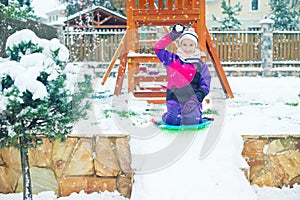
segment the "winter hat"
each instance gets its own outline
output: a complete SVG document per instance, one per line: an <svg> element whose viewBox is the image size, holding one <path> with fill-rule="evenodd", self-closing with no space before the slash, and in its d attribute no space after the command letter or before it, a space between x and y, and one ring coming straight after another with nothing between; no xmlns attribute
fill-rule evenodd
<svg viewBox="0 0 300 200"><path fill-rule="evenodd" d="M181 44L182 41L186 39L192 40L192 41L196 43L196 47L197 46L198 40L198 36L194 29L195 28L190 28L186 31L184 31L179 40L179 44Z"/></svg>

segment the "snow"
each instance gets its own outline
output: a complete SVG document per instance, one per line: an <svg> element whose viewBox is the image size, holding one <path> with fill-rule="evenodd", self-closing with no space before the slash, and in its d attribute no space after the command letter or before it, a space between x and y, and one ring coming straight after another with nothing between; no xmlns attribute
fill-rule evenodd
<svg viewBox="0 0 300 200"><path fill-rule="evenodd" d="M212 152L203 159L199 159L199 153L208 133L212 127L195 134L170 134L156 130L146 123L148 119L131 118L131 121L140 120L144 123L143 133L139 132L139 136L134 129L131 141L131 150L133 154L133 166L136 170L135 179L131 200L167 200L198 199L221 200L227 199L236 200L300 200L300 186L296 185L292 188L278 188L250 186L243 173L240 169L248 165L241 156L243 145L241 134L261 134L265 135L288 134L299 134L300 118L299 106L290 106L285 103L299 103L300 87L299 78L291 77L268 78L260 77L229 77L228 79L235 98L225 100L224 124L222 125L220 138ZM100 127L104 133L123 133L131 130L129 122L127 128L118 120L110 118L102 118ZM98 199L109 200L122 199L117 192L111 193L99 193L87 194L82 192L78 194L73 194L69 197L57 198L62 200L79 199ZM163 106L150 106L144 102L132 100L129 95L127 108L136 112L144 112L146 107L152 109L157 108L163 110ZM165 154L162 150L171 145L177 140L187 142L181 153L176 150L182 146L178 145L171 150L178 155ZM109 78L107 84L103 86L97 86L96 91L107 90L113 92L114 78ZM51 192L34 195L35 199L56 199L55 195ZM21 194L10 194L8 195L0 195L0 199L19 199ZM110 99L102 99L101 103L105 102L103 106L105 110L112 108ZM169 163L163 163L165 156L174 157ZM158 163L148 163L147 158L154 160ZM149 155L158 153L155 159ZM214 108L214 105L207 104L207 107Z"/></svg>
<svg viewBox="0 0 300 200"><path fill-rule="evenodd" d="M218 79L214 78L212 84L212 91L210 95L211 103L204 105L204 109L214 109L218 111L214 122L210 127L199 132L187 132L180 134L172 134L159 130L150 123L150 117L159 117L165 111L165 105L149 105L143 101L139 101L126 94L122 95L118 98L110 97L102 99L97 99L93 102L101 131L106 134L131 134L131 149L133 161L132 166L135 171L133 190L131 200L194 200L198 199L221 200L227 199L236 200L300 200L300 186L296 185L292 188L276 188L251 186L240 169L248 166L241 155L243 144L241 135L258 134L268 135L285 134L299 134L300 120L299 104L300 92L300 79L295 77L280 77L276 78L256 77L229 77L228 80L235 97L231 99L225 99ZM50 65L40 63L52 63L53 68L57 67L53 61L49 60L49 54L45 53L46 57L40 54L23 55L20 63L0 58L0 74L10 74L15 81L20 80L20 84L15 83L20 88L31 90L39 98L43 98L43 87L32 80L37 76L38 66L43 67ZM118 200L126 200L117 192L108 192L87 194L83 191L78 194L73 193L68 197L58 197L50 190L33 196L35 200L44 199L52 200L56 199L63 200L83 199ZM138 114L123 120L115 114L110 117L103 117L103 111L110 109L132 111ZM62 49L62 54L58 57L63 60L67 59L67 51L55 41L49 41L41 40L30 33L26 32L27 36L31 35L35 42L46 45L55 44L51 47ZM72 80L76 80L76 73L81 66L71 62L65 69L71 87ZM96 80L95 92L109 90L113 94L115 78L110 77L105 86L99 86L101 80ZM212 148L207 156L201 157L202 147L209 142L207 137L216 133L212 131L218 131L217 138L208 145ZM0 200L22 199L22 194L0 194ZM10 38L8 46L30 38L20 34L15 38ZM7 99L0 99L2 109ZM153 110L150 116L145 110ZM298 102L297 106L287 105ZM52 79L56 76L53 69Z"/></svg>
<svg viewBox="0 0 300 200"><path fill-rule="evenodd" d="M265 18L261 20L260 19L259 24L273 24L276 22L274 20L267 18Z"/></svg>
<svg viewBox="0 0 300 200"><path fill-rule="evenodd" d="M10 61L10 60L1 58L0 63L0 75L2 76L9 75L14 81L15 86L22 92L29 90L33 95L32 99L42 99L47 97L47 91L45 85L36 79L40 74L40 72L45 71L50 74L49 80L53 80L58 77L58 72L62 72L61 71L60 67L54 63L58 61L62 63L67 62L69 57L69 53L68 49L55 38L50 40L44 39L37 37L35 33L28 29L24 29L17 32L8 37L6 44L6 48L14 49L12 48L19 45L22 43L28 43L30 42L38 46L43 48L43 53L30 53L30 49L26 50L25 54L19 52L19 55L21 58L19 63L15 61ZM67 78L67 87L72 89L73 84L76 79L74 79L74 72L67 71L66 74L70 79ZM56 56L54 52L58 52Z"/></svg>

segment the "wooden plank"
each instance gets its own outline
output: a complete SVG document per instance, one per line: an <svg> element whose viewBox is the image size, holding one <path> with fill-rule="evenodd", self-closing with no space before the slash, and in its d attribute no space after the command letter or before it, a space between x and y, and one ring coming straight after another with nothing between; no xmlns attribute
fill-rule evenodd
<svg viewBox="0 0 300 200"><path fill-rule="evenodd" d="M235 50L234 55L236 61L240 61L241 59L241 54L240 56L241 52L241 47L240 38L240 34L238 33L236 33L235 43L237 47Z"/></svg>
<svg viewBox="0 0 300 200"><path fill-rule="evenodd" d="M138 3L138 7L137 5L138 9L146 9L146 0L139 0L137 1ZM128 1L127 0L127 2L128 2Z"/></svg>
<svg viewBox="0 0 300 200"><path fill-rule="evenodd" d="M158 99L157 97L156 99L152 98L153 99L149 98L146 100L148 104L165 104L166 103L166 99L164 98Z"/></svg>
<svg viewBox="0 0 300 200"><path fill-rule="evenodd" d="M125 39L126 35L127 32L126 32L121 40L117 49L115 52L114 56L113 56L109 66L106 72L103 77L101 84L104 85L111 72L111 71L114 66L116 61L120 54L121 50L123 50L124 46Z"/></svg>
<svg viewBox="0 0 300 200"><path fill-rule="evenodd" d="M198 44L200 45L200 49L206 53L207 51L206 47L207 49L206 43L207 39L205 38L210 37L206 26L206 1L205 0L201 0L199 1L200 17L199 15L200 19L198 17L197 24L199 24L199 28L200 34L198 32L199 38ZM210 41L210 38L209 39Z"/></svg>
<svg viewBox="0 0 300 200"><path fill-rule="evenodd" d="M242 40L242 53L243 51L242 56L242 61L247 61L247 52L246 49L247 51L247 46L246 39L246 37L247 39L246 34L241 34L243 35Z"/></svg>
<svg viewBox="0 0 300 200"><path fill-rule="evenodd" d="M172 10L173 8L173 0L167 0L166 5L167 9L166 7L167 10Z"/></svg>
<svg viewBox="0 0 300 200"><path fill-rule="evenodd" d="M146 0L146 1L148 5L149 10L156 10L156 6L154 0Z"/></svg>
<svg viewBox="0 0 300 200"><path fill-rule="evenodd" d="M124 79L124 75L126 70L127 58L127 53L123 53L120 60L121 60L120 63L118 70L118 73L115 86L114 95L119 96L117 95L121 94L122 87ZM126 38L125 39L126 41Z"/></svg>
<svg viewBox="0 0 300 200"><path fill-rule="evenodd" d="M193 16L188 18L190 19L188 20L192 21L194 17L199 18L199 9L189 10L175 9L173 10L159 10L160 16L167 16L170 18L172 18L172 16L177 16L175 17L182 15L188 14L188 16ZM153 16L158 16L158 14L157 10L132 10L134 17L135 15L134 20L141 19L149 19L144 17ZM186 19L185 15L184 17L183 15L182 18Z"/></svg>
<svg viewBox="0 0 300 200"><path fill-rule="evenodd" d="M283 41L286 41L286 36L287 38L286 34L282 34L283 36L281 43L283 47L283 56L281 58L282 61L284 57L285 59L287 56L287 43Z"/></svg>
<svg viewBox="0 0 300 200"><path fill-rule="evenodd" d="M162 89L162 87L149 87L139 86L139 89L142 90L146 90L157 91L161 91Z"/></svg>
<svg viewBox="0 0 300 200"><path fill-rule="evenodd" d="M223 43L224 45L223 36L224 35L218 34L218 42L219 50L218 54L220 57L222 61L226 61L226 58L224 56L224 47Z"/></svg>
<svg viewBox="0 0 300 200"><path fill-rule="evenodd" d="M189 10L193 8L192 4L192 0L184 0L183 3L183 9Z"/></svg>
<svg viewBox="0 0 300 200"><path fill-rule="evenodd" d="M255 38L253 34L249 35L252 37L250 37L249 50L249 57L252 58L253 58L253 51L255 40Z"/></svg>
<svg viewBox="0 0 300 200"><path fill-rule="evenodd" d="M230 60L229 57L229 52L228 54L229 50L229 38L227 33L225 37L225 35L223 36L224 46L224 56L228 62Z"/></svg>
<svg viewBox="0 0 300 200"><path fill-rule="evenodd" d="M85 48L83 44L83 40L81 37L79 40L80 46L78 47L82 47L84 48L80 48L79 51L80 52L79 56L79 60L82 61L83 59L84 52L83 52Z"/></svg>
<svg viewBox="0 0 300 200"><path fill-rule="evenodd" d="M87 44L87 48L86 59L89 60L90 60L91 55L92 51L92 43L93 45L92 41L91 43L93 35L89 35L88 38Z"/></svg>
<svg viewBox="0 0 300 200"><path fill-rule="evenodd" d="M277 34L273 34L273 61L277 61L278 56L277 55L277 50L278 52L277 47L277 37L278 35Z"/></svg>
<svg viewBox="0 0 300 200"><path fill-rule="evenodd" d="M284 46L282 41L284 40L284 35L282 34L280 34L279 43L279 51L280 49L279 53L280 51L279 57L280 62L284 56L285 47Z"/></svg>
<svg viewBox="0 0 300 200"><path fill-rule="evenodd" d="M295 39L294 41L295 35L294 34L290 34L290 51L291 59L289 60L296 60L295 47L296 49L295 44Z"/></svg>
<svg viewBox="0 0 300 200"><path fill-rule="evenodd" d="M191 25L190 20L186 20L186 19L180 17L180 18L169 19L168 17L161 17L160 19L156 19L146 20L138 20L137 23L140 26L170 26L171 24L173 25L179 22L180 20L180 23L186 26L190 26Z"/></svg>
<svg viewBox="0 0 300 200"><path fill-rule="evenodd" d="M162 91L136 91L133 93L135 97L143 98L147 97L148 98L160 97L164 97L166 96L166 92Z"/></svg>
<svg viewBox="0 0 300 200"><path fill-rule="evenodd" d="M222 69L222 65L216 51L215 50L213 46L213 44L211 38L207 29L206 27L207 36L206 39L207 40L206 45L207 43L207 48L208 52L211 57L214 64L214 66L220 81L222 86L223 90L229 99L230 98L234 98L234 96L232 92L226 76L223 67Z"/></svg>
<svg viewBox="0 0 300 200"><path fill-rule="evenodd" d="M134 78L135 81L140 82L165 82L167 81L167 77L166 75L162 76L154 75L135 75Z"/></svg>
<svg viewBox="0 0 300 200"><path fill-rule="evenodd" d="M175 0L175 8L182 9L183 7L183 0Z"/></svg>
<svg viewBox="0 0 300 200"><path fill-rule="evenodd" d="M158 5L157 9L160 10L164 10L165 6L164 5L164 0L158 0Z"/></svg>
<svg viewBox="0 0 300 200"><path fill-rule="evenodd" d="M192 0L192 8L199 8L200 4L200 0Z"/></svg>
<svg viewBox="0 0 300 200"><path fill-rule="evenodd" d="M292 55L291 40L292 42L291 38L291 34L289 33L286 34L287 40L286 39L287 47L287 54L285 58L288 60L292 60Z"/></svg>
<svg viewBox="0 0 300 200"><path fill-rule="evenodd" d="M128 55L128 62L137 63L150 63L148 62L158 63L160 62L156 55L144 55L141 54L137 55Z"/></svg>

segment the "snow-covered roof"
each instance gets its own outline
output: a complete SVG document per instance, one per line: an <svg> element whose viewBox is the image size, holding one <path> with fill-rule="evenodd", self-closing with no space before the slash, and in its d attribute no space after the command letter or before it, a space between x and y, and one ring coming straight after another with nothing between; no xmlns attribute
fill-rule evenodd
<svg viewBox="0 0 300 200"><path fill-rule="evenodd" d="M92 6L92 7L85 9L67 17L67 20L63 21L66 22L68 21L76 18L83 14L88 13L94 10L99 9L103 10L122 19L126 20L128 19L124 16L118 13L106 8L102 6Z"/></svg>
<svg viewBox="0 0 300 200"><path fill-rule="evenodd" d="M275 23L274 20L267 18L261 20L260 19L259 24L274 24Z"/></svg>

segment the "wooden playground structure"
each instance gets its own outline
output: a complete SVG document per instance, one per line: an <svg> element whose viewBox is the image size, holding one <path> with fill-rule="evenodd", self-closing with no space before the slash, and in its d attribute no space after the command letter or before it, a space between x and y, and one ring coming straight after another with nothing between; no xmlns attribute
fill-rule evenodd
<svg viewBox="0 0 300 200"><path fill-rule="evenodd" d="M141 98L146 100L150 103L164 103L165 99L165 92L162 88L142 86L141 82L167 82L167 76L153 75L139 75L140 67L140 63L160 63L155 54L140 54L139 51L140 45L142 45L144 41L140 41L138 30L140 26L164 26L165 33L169 31L165 26L172 26L177 23L180 23L186 26L190 26L194 28L199 37L198 44L198 48L200 49L210 56L217 75L220 80L223 90L228 98L233 98L233 94L218 56L215 49L206 25L205 0L127 0L126 3L127 25L127 29L118 48L115 53L101 83L103 85L104 85L117 59L120 55L120 64L118 68L118 73L114 93L117 97L121 92L122 86L127 66L128 88L128 92L133 94L137 98ZM157 41L146 41L148 43L153 44ZM205 61L205 57L200 59ZM139 90L135 90L138 85Z"/></svg>

